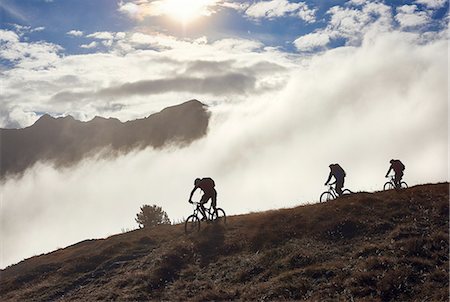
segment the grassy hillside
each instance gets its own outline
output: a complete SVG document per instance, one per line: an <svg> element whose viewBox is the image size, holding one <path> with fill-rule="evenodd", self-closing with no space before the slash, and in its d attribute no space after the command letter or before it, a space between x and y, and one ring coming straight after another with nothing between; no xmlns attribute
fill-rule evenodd
<svg viewBox="0 0 450 302"><path fill-rule="evenodd" d="M301 206L295 208L229 217L226 226L210 224L202 226L200 233L186 236L182 225L156 227L148 230L142 229L100 240L88 240L48 254L34 257L0 272L0 297L1 301L54 300L72 301L117 300L122 301L173 300L248 300L375 301L449 301L449 184L417 186L400 192L390 191L371 193L359 193L326 203Z"/></svg>

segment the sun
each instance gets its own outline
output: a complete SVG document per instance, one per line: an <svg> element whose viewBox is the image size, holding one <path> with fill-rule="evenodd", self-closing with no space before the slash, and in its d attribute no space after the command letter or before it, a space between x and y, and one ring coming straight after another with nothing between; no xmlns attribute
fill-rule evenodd
<svg viewBox="0 0 450 302"><path fill-rule="evenodd" d="M210 15L211 13L208 9L212 2L211 0L164 0L160 2L161 8L164 14L184 24L190 23L197 18Z"/></svg>

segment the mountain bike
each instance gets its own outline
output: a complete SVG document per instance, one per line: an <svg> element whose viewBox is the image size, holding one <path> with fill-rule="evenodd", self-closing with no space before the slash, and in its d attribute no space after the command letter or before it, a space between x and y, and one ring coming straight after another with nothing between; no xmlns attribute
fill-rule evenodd
<svg viewBox="0 0 450 302"><path fill-rule="evenodd" d="M395 175L390 175L387 177L390 177L390 180L385 183L383 187L384 190L397 189L403 189L408 188L407 182L401 181L400 186L400 188L396 188L395 181L394 183Z"/></svg>
<svg viewBox="0 0 450 302"><path fill-rule="evenodd" d="M200 226L201 220L199 214L201 217L201 212L200 208L201 204L198 202L192 202L195 206L193 214L188 217L185 222L185 233L189 233L196 232L200 230ZM216 208L216 211L211 205L209 208L205 208L206 220L207 223L211 222L220 223L226 224L226 215L224 210L220 208Z"/></svg>
<svg viewBox="0 0 450 302"><path fill-rule="evenodd" d="M339 196L335 189L333 185L336 183L330 183L332 184L328 184L328 190L324 192L320 195L319 201L321 202L325 202L338 198ZM354 193L350 190L348 189L343 189L342 194L341 196L345 194L350 194Z"/></svg>

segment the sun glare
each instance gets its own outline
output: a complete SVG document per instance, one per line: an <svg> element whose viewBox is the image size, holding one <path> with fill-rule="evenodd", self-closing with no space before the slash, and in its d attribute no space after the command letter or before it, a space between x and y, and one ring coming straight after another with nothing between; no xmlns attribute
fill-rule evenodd
<svg viewBox="0 0 450 302"><path fill-rule="evenodd" d="M208 7L211 3L211 0L166 0L161 3L162 11L167 15L180 22L186 24L201 16L210 15L210 12L208 11Z"/></svg>

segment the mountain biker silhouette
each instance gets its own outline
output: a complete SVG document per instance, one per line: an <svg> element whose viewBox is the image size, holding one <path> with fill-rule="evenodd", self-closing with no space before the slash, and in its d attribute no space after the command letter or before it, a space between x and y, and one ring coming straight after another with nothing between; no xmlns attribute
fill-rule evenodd
<svg viewBox="0 0 450 302"><path fill-rule="evenodd" d="M392 169L395 173L394 182L397 189L400 188L401 184L401 181L404 174L403 172L405 169L405 165L399 160L390 159L390 164L391 164L388 171L387 172L385 177L389 177L388 176Z"/></svg>
<svg viewBox="0 0 450 302"><path fill-rule="evenodd" d="M217 192L215 189L215 184L212 178L207 177L201 179L199 178L195 179L194 183L194 187L190 194L189 203L193 203L192 200L193 195L195 191L199 188L203 191L203 194L200 200L200 211L203 216L202 220L206 220L207 218L205 211L204 204L208 202L210 198L211 200L211 205L214 209L215 212L216 210L217 196Z"/></svg>
<svg viewBox="0 0 450 302"><path fill-rule="evenodd" d="M336 184L335 189L338 195L341 196L342 194L342 189L344 185L344 179L346 175L346 174L342 167L338 164L331 164L329 165L330 169L330 172L327 180L325 183L327 186L333 175L336 180Z"/></svg>

